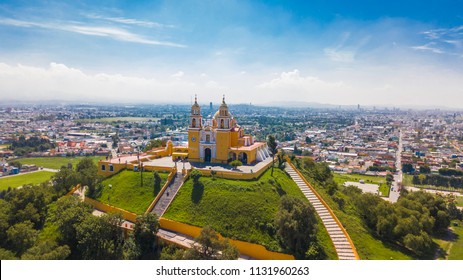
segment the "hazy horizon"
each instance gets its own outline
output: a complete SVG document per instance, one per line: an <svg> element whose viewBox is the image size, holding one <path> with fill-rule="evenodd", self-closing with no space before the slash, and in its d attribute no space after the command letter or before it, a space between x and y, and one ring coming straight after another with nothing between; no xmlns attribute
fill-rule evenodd
<svg viewBox="0 0 463 280"><path fill-rule="evenodd" d="M417 1L391 1L383 6L366 1L349 2L339 1L298 1L294 2L264 1L243 2L235 1L138 1L134 2L104 1L97 5L92 1L38 1L33 3L3 0L0 6L0 100L42 102L58 100L69 102L189 104L196 93L201 103L218 103L224 93L229 104L311 103L353 106L459 108L463 101L463 10L451 0L432 3Z"/></svg>

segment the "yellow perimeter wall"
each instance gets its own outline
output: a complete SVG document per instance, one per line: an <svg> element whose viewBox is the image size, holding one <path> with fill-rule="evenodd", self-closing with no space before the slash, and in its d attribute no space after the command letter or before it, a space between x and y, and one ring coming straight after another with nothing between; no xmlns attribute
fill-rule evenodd
<svg viewBox="0 0 463 280"><path fill-rule="evenodd" d="M236 246L241 253L249 256L255 259L266 260L294 260L294 256L290 255L276 252L268 251L264 246L247 242L236 240L229 239L230 243ZM164 218L160 218L160 227L167 230L173 231L190 236L195 237L195 238L199 236L201 231L201 228L166 219ZM220 234L219 235L219 239L224 239Z"/></svg>
<svg viewBox="0 0 463 280"><path fill-rule="evenodd" d="M221 178L229 179L246 180L250 180L258 178L261 175L272 165L272 162L269 162L265 167L261 168L258 172L250 173L244 173L228 171L218 171L215 176ZM203 169L196 169L199 171L205 176L212 176L211 174L211 170Z"/></svg>
<svg viewBox="0 0 463 280"><path fill-rule="evenodd" d="M103 212L108 213L120 213L123 217L126 220L135 223L137 215L136 214L107 204L102 203L87 197L85 197L84 202Z"/></svg>

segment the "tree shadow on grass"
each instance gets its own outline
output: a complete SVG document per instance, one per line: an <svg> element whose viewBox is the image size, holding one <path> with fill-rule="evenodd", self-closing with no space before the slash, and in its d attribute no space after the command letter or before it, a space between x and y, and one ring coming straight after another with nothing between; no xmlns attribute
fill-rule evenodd
<svg viewBox="0 0 463 280"><path fill-rule="evenodd" d="M192 202L196 204L200 201L203 195L204 189L204 185L202 182L198 182L193 184L193 188L192 192L191 197Z"/></svg>

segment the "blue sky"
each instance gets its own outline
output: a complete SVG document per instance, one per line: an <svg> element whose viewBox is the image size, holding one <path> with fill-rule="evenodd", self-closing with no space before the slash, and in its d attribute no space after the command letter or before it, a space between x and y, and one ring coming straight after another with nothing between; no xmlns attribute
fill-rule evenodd
<svg viewBox="0 0 463 280"><path fill-rule="evenodd" d="M57 100L103 102L189 103L195 93L203 103L219 102L222 94L226 94L229 103L308 102L393 106L407 105L463 107L463 3L459 1L306 1L97 1L91 1L0 1L0 99Z"/></svg>

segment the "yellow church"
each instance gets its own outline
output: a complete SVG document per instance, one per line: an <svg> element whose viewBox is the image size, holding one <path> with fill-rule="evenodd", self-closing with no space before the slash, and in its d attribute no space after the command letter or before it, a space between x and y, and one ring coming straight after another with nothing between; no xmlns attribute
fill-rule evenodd
<svg viewBox="0 0 463 280"><path fill-rule="evenodd" d="M191 108L190 118L188 132L188 160L192 162L228 163L237 159L244 164L251 164L262 161L270 156L267 146L265 142L255 142L253 136L244 134L244 130L238 125L236 121L230 113L224 97L219 109L210 120L203 120L201 113L201 109L197 102L196 96L195 101Z"/></svg>

